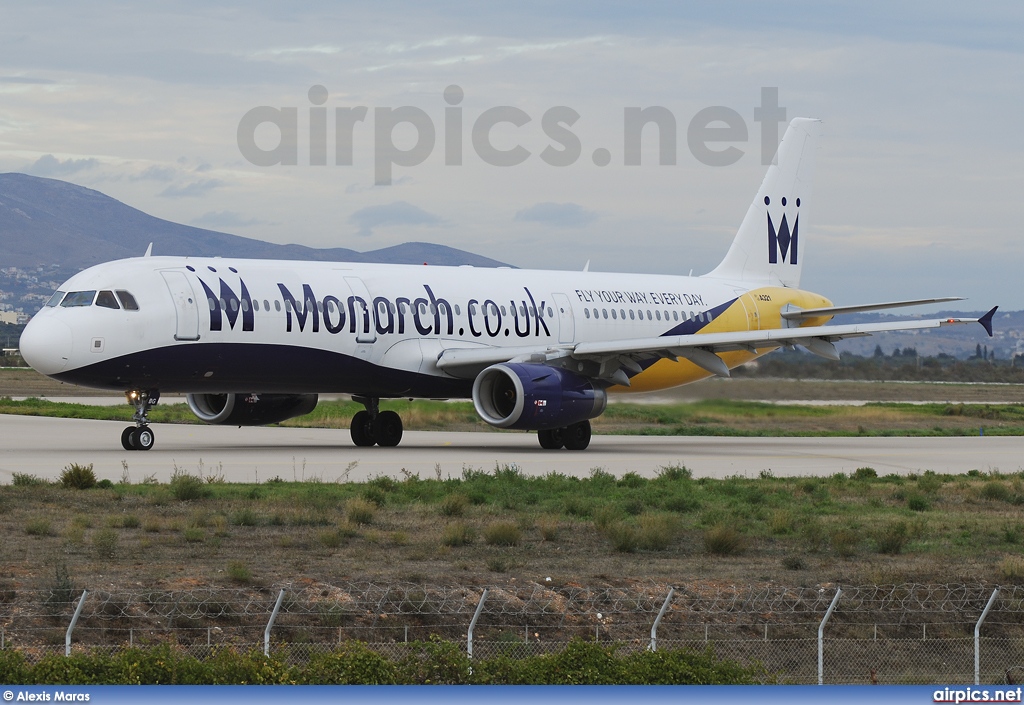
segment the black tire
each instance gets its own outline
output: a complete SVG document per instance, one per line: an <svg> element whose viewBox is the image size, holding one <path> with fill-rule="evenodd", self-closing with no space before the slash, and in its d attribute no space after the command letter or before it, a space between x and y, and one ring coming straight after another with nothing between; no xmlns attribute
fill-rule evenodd
<svg viewBox="0 0 1024 705"><path fill-rule="evenodd" d="M585 450L589 445L592 434L590 420L586 420L569 426L564 431L564 445L567 450Z"/></svg>
<svg viewBox="0 0 1024 705"><path fill-rule="evenodd" d="M129 426L124 429L121 435L121 442L124 449L128 451L132 451L136 449L132 440L132 435L137 428L133 426Z"/></svg>
<svg viewBox="0 0 1024 705"><path fill-rule="evenodd" d="M373 437L378 445L382 447L394 447L400 444L403 434L403 425L400 417L395 411L384 411L379 413L372 426Z"/></svg>
<svg viewBox="0 0 1024 705"><path fill-rule="evenodd" d="M538 431L538 439L542 448L548 450L554 450L561 449L564 445L564 429L558 428Z"/></svg>
<svg viewBox="0 0 1024 705"><path fill-rule="evenodd" d="M356 413L352 420L350 428L351 437L354 444L359 447L371 447L376 443L372 432L370 414L364 410Z"/></svg>
<svg viewBox="0 0 1024 705"><path fill-rule="evenodd" d="M131 442L136 450L148 451L152 448L155 442L155 436L151 428L147 426L135 428L131 434Z"/></svg>

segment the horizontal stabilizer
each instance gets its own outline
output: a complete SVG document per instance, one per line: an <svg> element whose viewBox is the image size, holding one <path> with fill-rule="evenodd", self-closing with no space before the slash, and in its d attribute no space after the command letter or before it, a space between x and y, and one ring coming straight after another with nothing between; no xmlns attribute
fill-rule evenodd
<svg viewBox="0 0 1024 705"><path fill-rule="evenodd" d="M986 331L990 338L993 335L992 321L995 313L999 306L995 306L988 312L978 319L978 323L980 323Z"/></svg>
<svg viewBox="0 0 1024 705"><path fill-rule="evenodd" d="M790 310L781 313L781 318L789 320L796 320L814 317L866 312L902 307L939 303L963 300L963 297L945 297L937 298L912 300L848 306Z"/></svg>

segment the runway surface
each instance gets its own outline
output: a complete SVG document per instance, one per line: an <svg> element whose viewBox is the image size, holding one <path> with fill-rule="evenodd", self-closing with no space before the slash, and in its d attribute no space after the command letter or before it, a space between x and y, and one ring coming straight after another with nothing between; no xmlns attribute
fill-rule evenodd
<svg viewBox="0 0 1024 705"><path fill-rule="evenodd" d="M0 482L10 483L14 471L54 480L68 463L93 464L98 477L118 481L126 471L133 484L150 477L166 483L176 468L194 474L222 476L232 482L261 482L277 477L283 480L365 480L382 474L401 479L403 471L423 477L460 477L464 468L492 471L496 465L513 464L526 474L541 475L552 471L586 478L595 467L619 476L631 471L650 478L664 465L685 465L698 477L756 476L764 470L779 476L829 475L872 466L880 475L918 473L929 470L941 473L963 473L971 470L1017 472L1024 464L1024 437L890 438L769 438L594 436L588 451L542 451L533 433L479 433L407 432L398 448L359 448L352 446L347 429L245 428L197 425L153 425L157 445L149 452L122 450L119 435L126 424L119 422L0 415Z"/></svg>

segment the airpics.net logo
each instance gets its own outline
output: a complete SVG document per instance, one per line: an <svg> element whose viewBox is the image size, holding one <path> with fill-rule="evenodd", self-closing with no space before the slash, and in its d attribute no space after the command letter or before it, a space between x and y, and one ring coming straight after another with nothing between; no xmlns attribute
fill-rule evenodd
<svg viewBox="0 0 1024 705"><path fill-rule="evenodd" d="M491 107L474 116L467 116L461 106L466 94L459 85L449 85L443 92L443 113L440 141L435 121L426 110L415 106L373 107L361 106L333 107L333 125L329 127L328 89L316 84L308 90L309 105L300 130L300 107L254 106L242 116L237 128L237 145L244 159L259 167L298 166L301 145L308 154L308 166L327 166L329 135L334 143L333 166L354 166L354 144L372 136L374 177L375 185L391 185L395 167L410 168L426 163L440 143L445 167L464 165L465 125L472 119L468 140L478 161L496 167L515 167L535 157L551 167L566 167L577 163L584 155L584 145L573 129L582 115L569 106L552 106L540 117L540 129L549 142L536 156L517 141L512 147L496 147L491 135L499 125L503 132L535 129L533 116L511 104ZM734 164L746 153L738 146L749 142L748 124L740 112L725 106L710 106L697 111L686 125L686 149L699 163L716 168ZM677 165L677 118L664 106L623 107L621 165L641 166L644 136L656 135L659 166ZM753 121L760 124L761 164L770 165L778 146L780 128L786 121L786 108L778 105L778 87L761 87L760 105L753 108ZM598 167L609 166L615 157L612 150L603 146L590 149L589 159ZM407 149L396 144L396 133L415 133L415 141ZM258 140L257 133L272 135L269 140Z"/></svg>

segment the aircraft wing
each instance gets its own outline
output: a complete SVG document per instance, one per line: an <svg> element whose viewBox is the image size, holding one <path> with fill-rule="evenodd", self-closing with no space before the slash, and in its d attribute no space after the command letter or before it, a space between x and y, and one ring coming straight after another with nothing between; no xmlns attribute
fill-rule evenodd
<svg viewBox="0 0 1024 705"><path fill-rule="evenodd" d="M621 368L638 373L642 369L637 361L651 358L686 359L719 376L729 376L729 370L717 353L742 350L756 351L800 344L813 353L832 359L840 359L833 342L846 338L866 336L878 332L927 329L959 324L978 323L992 336L992 319L998 306L979 318L952 318L880 323L801 327L657 337L584 343L568 346L502 348L446 349L438 358L437 367L451 371L474 368L512 361L541 363L565 357L602 363L606 378L616 383L628 384L628 378Z"/></svg>

